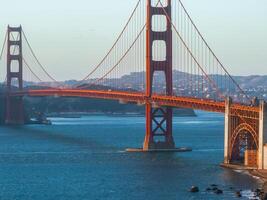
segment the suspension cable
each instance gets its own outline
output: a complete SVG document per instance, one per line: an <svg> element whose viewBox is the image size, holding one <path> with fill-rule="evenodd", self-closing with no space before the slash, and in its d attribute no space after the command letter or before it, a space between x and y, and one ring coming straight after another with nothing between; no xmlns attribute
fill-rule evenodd
<svg viewBox="0 0 267 200"><path fill-rule="evenodd" d="M25 34L23 30L22 29L22 33L27 44L33 56L37 62L38 64L44 72L49 78L55 82L59 83L58 81L49 74L45 68L41 63L34 52Z"/></svg>
<svg viewBox="0 0 267 200"><path fill-rule="evenodd" d="M170 17L167 12L165 8L161 2L160 3L161 7L163 10L166 16L168 21L170 22L176 33L187 50L190 55L193 59L199 68L205 76L207 79L213 86L216 91L220 97L225 98L225 97L217 86L214 82L208 75L200 64L195 57L192 52L187 45L182 37L179 33L176 27L171 20Z"/></svg>
<svg viewBox="0 0 267 200"><path fill-rule="evenodd" d="M99 68L110 54L115 47L118 42L122 36L128 26L134 15L141 1L142 0L139 0L137 3L137 4L134 9L130 16L130 17L127 22L123 29L120 33L116 40L105 56L103 58L90 73L85 76L84 78L74 85L75 87L75 85L79 85L79 82L82 82L86 80Z"/></svg>
<svg viewBox="0 0 267 200"><path fill-rule="evenodd" d="M178 0L180 3L182 7L193 26L194 27L201 38L202 40L205 44L216 60L222 68L224 71L229 77L238 88L249 101L250 99L243 89L240 86L227 70L219 59L209 45L201 33L192 19L189 14L182 2L181 0Z"/></svg>
<svg viewBox="0 0 267 200"><path fill-rule="evenodd" d="M4 54L5 45L7 41L8 31L6 31L3 44L0 55L0 61L2 60L3 52ZM6 74L5 79L3 83L4 84L5 84L7 79L7 75Z"/></svg>
<svg viewBox="0 0 267 200"><path fill-rule="evenodd" d="M121 62L127 55L135 44L137 40L138 40L145 29L146 25L147 24L145 24L139 33L136 38L128 49L125 53L113 67L106 73L101 77L97 79L92 83L91 83L88 85L80 87L81 88L85 88L86 86L86 88L96 84L98 82L102 80L114 70Z"/></svg>
<svg viewBox="0 0 267 200"><path fill-rule="evenodd" d="M42 82L41 78L34 72L26 61L24 57L22 58L24 63L26 66L35 77L41 82Z"/></svg>
<svg viewBox="0 0 267 200"><path fill-rule="evenodd" d="M2 47L0 55L0 61L2 58L5 47L5 45L7 41L8 32L6 31L3 44Z"/></svg>
<svg viewBox="0 0 267 200"><path fill-rule="evenodd" d="M31 68L28 63L28 61L27 63L24 57L22 57L22 59L24 63L26 66L37 79L41 82L42 82L42 81L38 75L37 77L37 75ZM14 41L15 39L15 38L13 34L11 32L11 36ZM16 51L17 47L18 46L15 46L15 48L13 50L13 55L15 51ZM17 41L19 37L19 36L18 34L16 40Z"/></svg>
<svg viewBox="0 0 267 200"><path fill-rule="evenodd" d="M40 81L41 83L42 81L42 80L32 69L24 57L22 57L22 60L25 65L30 71L34 76L34 77ZM15 39L15 38L13 34L11 32L11 36L14 41ZM17 48L17 45L13 50L13 55L16 50ZM18 40L19 36L18 34L16 40ZM7 77L6 78L7 80Z"/></svg>

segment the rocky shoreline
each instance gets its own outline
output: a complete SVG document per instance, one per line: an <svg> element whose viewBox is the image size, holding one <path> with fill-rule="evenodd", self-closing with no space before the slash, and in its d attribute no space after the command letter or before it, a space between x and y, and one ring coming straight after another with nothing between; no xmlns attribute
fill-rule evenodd
<svg viewBox="0 0 267 200"><path fill-rule="evenodd" d="M215 195L222 196L223 200L225 197L223 197L225 193L227 194L231 193L232 195L238 199L240 198L243 199L257 200L262 199L266 199L265 196L265 194L261 189L245 190L238 188L236 188L232 186L228 186L216 184L210 184L206 186L206 190L205 188L199 188L198 186L194 185L189 188L188 187L188 192L193 193L197 193L201 192L202 194L204 193L208 195Z"/></svg>
<svg viewBox="0 0 267 200"><path fill-rule="evenodd" d="M252 170L247 170L251 176L260 178L261 182L262 180L262 185L260 189L258 191L258 195L259 193L258 197L262 200L267 200L267 170L263 170L251 169Z"/></svg>
<svg viewBox="0 0 267 200"><path fill-rule="evenodd" d="M233 170L240 170L244 172L247 172L247 174L255 178L259 178L262 183L260 187L256 189L252 190L251 190L254 194L255 195L255 199L267 200L267 170L260 170L256 169L253 167L249 167L240 165L230 164L221 163L220 165L221 167Z"/></svg>

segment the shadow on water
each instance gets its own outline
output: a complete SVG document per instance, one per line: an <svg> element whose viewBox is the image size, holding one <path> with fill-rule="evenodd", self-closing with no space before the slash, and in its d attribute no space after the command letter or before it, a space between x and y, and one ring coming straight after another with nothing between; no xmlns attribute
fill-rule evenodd
<svg viewBox="0 0 267 200"><path fill-rule="evenodd" d="M139 179L138 183L141 186L137 188L139 192L135 194L136 199L138 199L145 195L149 195L151 199L180 199L178 195L184 194L181 196L187 195L187 189L190 184L190 180L188 180L187 174L186 165L186 160L179 155L184 154L188 154L187 152L183 153L171 152L159 153L155 153L140 153L142 154L134 153L130 156L134 157L138 157L138 160L135 160L135 165L128 168L134 168L135 174L142 174ZM159 194L160 187L164 188Z"/></svg>
<svg viewBox="0 0 267 200"><path fill-rule="evenodd" d="M78 137L66 135L65 133L60 133L59 131L51 130L52 129L46 130L42 130L38 128L27 126L6 126L7 129L12 130L7 133L15 135L19 137L24 137L29 139L42 140L47 140L67 145L73 145L88 149L103 148L115 149L116 148L105 145L101 144L98 142L88 138L89 137Z"/></svg>
<svg viewBox="0 0 267 200"><path fill-rule="evenodd" d="M159 177L160 173L163 173L164 175L164 171L169 170L176 170L184 164L183 159L179 157L179 154L177 157L177 153L173 152L174 153L169 152L157 153L159 152L155 153L144 153L140 155L140 159L142 164L141 167L143 172L148 175L152 177L149 178L155 178Z"/></svg>

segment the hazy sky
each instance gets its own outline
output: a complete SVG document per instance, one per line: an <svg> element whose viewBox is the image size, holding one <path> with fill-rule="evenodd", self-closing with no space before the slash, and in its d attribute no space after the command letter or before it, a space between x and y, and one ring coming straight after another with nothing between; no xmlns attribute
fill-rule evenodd
<svg viewBox="0 0 267 200"><path fill-rule="evenodd" d="M7 24L16 25L22 24L23 28L27 35L34 49L41 61L47 67L48 71L56 77L62 79L82 78L101 58L112 44L128 18L130 13L135 5L137 0L61 0L0 0L0 43L2 44ZM262 74L267 74L267 0L183 0L184 3L191 16L206 39L218 56L227 67L230 72L235 75ZM0 67L4 67L2 61Z"/></svg>

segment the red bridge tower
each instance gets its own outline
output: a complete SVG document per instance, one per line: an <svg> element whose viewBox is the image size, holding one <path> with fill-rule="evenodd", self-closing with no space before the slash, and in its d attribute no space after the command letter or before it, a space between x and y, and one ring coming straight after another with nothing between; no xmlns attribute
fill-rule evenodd
<svg viewBox="0 0 267 200"><path fill-rule="evenodd" d="M7 52L7 85L6 108L6 113L5 120L6 124L23 124L24 122L23 101L23 97L12 97L12 92L17 90L21 91L23 90L22 63L22 30L21 26L19 27L12 27L8 26ZM12 87L12 83L17 83L17 87L13 86ZM16 33L17 37L15 39L12 33Z"/></svg>
<svg viewBox="0 0 267 200"><path fill-rule="evenodd" d="M166 84L166 89L165 94L171 96L173 92L172 81L172 26L170 21L171 17L171 0L167 0L167 6L163 9L162 7L152 6L151 0L147 0L147 13L146 36L146 96L150 98L153 93L153 82L154 72L159 71L164 72L165 76ZM158 107L151 102L146 102L146 134L144 143L143 148L144 150L155 149L173 149L175 146L173 139L172 132L172 108L166 107ZM155 52L155 46L156 42L164 42L166 47L166 56L165 60L158 60L153 57L153 49ZM152 24L153 16L157 16L155 15L166 19L166 29L163 31L158 31L152 30ZM157 50L162 51L158 46Z"/></svg>

